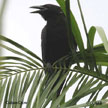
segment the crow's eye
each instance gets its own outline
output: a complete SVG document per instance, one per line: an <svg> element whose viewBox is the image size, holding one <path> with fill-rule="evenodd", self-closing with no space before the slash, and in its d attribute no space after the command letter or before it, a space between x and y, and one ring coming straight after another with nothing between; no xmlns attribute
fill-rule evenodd
<svg viewBox="0 0 108 108"><path fill-rule="evenodd" d="M61 14L63 14L62 10L60 13Z"/></svg>

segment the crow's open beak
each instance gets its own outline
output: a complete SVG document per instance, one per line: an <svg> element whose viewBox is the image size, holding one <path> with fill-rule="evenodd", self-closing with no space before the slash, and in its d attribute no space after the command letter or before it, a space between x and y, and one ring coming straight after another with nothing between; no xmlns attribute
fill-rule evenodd
<svg viewBox="0 0 108 108"><path fill-rule="evenodd" d="M35 11L29 13L40 13L48 9L42 6L33 6L29 8L38 9Z"/></svg>

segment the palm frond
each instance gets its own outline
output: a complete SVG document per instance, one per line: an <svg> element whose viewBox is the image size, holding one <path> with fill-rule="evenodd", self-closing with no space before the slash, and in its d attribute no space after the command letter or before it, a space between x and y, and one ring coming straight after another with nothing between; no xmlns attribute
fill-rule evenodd
<svg viewBox="0 0 108 108"><path fill-rule="evenodd" d="M24 106L27 108L46 108L49 104L51 108L77 108L81 107L98 108L106 108L108 100L108 90L105 91L101 97L100 102L100 103L97 101L99 96L103 89L108 87L108 56L107 41L106 36L103 29L99 27L92 26L89 31L88 34L87 49L85 49L82 36L81 35L80 30L77 24L77 22L72 12L70 12L70 5L69 0L57 0L57 1L66 15L67 19L69 19L68 26L70 34L71 37L71 33L75 35L75 39L78 45L79 51L75 52L75 56L73 61L72 56L72 54L66 56L55 62L51 67L54 71L51 78L49 78L47 74L44 73L44 69L46 69L49 67L45 66L43 67L41 58L39 57L34 53L25 47L14 41L4 36L0 35L0 40L10 44L16 48L14 48L9 46L1 43L0 46L8 51L9 51L14 54L14 56L10 55L0 57L0 106L4 108L12 108L10 107L19 108L23 108ZM101 38L103 43L98 45L94 46L94 42L96 30L98 32ZM62 89L62 90L59 96L57 96L57 91L65 79L65 82ZM71 95L70 93L71 97L68 101L66 98L69 88L72 88ZM67 68L65 64L65 61L69 59L71 59L70 63L71 67ZM84 98L88 97L84 103L84 104L77 105L80 100ZM55 83L58 78L61 78L60 79L55 86ZM67 71L60 77L60 76L63 71ZM72 49L72 45L70 41L70 46ZM107 68L103 70L103 66ZM91 52L90 48L91 46L92 50ZM94 59L92 55L92 53L94 55ZM48 82L46 87L46 84L47 80Z"/></svg>

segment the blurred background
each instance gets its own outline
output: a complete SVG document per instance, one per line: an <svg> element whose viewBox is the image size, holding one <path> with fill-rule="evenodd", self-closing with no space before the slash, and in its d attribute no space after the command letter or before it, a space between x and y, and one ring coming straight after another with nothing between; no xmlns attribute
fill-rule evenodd
<svg viewBox="0 0 108 108"><path fill-rule="evenodd" d="M2 11L2 6L3 2L5 2L3 14L0 17L0 34L9 38L15 41L29 49L41 57L41 32L43 27L45 26L46 22L42 19L40 15L36 14L31 14L29 13L33 10L29 8L30 6L46 4L57 4L56 0L0 0L0 8ZM87 28L88 32L91 26L100 26L104 29L107 36L108 36L108 0L80 0ZM83 40L86 48L86 39L83 27L82 21L80 16L79 9L77 4L77 0L71 0L71 8L74 15L76 19L82 35L83 36ZM97 33L95 39L95 44L97 44L101 43L101 40ZM6 55L10 53L2 49L2 55ZM69 94L71 94L70 93L72 89L71 87L70 90ZM68 95L67 99L69 99L69 97L70 95Z"/></svg>

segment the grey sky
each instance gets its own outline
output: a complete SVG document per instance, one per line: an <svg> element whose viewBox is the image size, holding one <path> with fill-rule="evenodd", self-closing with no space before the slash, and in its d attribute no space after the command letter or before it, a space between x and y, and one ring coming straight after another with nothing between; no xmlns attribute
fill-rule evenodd
<svg viewBox="0 0 108 108"><path fill-rule="evenodd" d="M40 43L41 31L46 22L37 14L31 14L28 12L32 11L29 7L33 5L39 5L49 3L57 4L55 0L10 0L8 1L7 10L4 19L4 32L3 34L8 37L11 38L16 41L30 49L37 54L41 56L40 52L41 48ZM107 3L108 5L108 0L80 0L84 15L86 23L88 30L92 25L97 26L102 26L107 34L108 34L108 14L107 15L108 8ZM77 0L71 0L71 7L77 21L84 39L84 40L86 44L86 40L85 36L81 19L79 12L78 6L77 4ZM99 44L100 40L100 39L97 34L96 36L95 43L97 43L97 39Z"/></svg>

